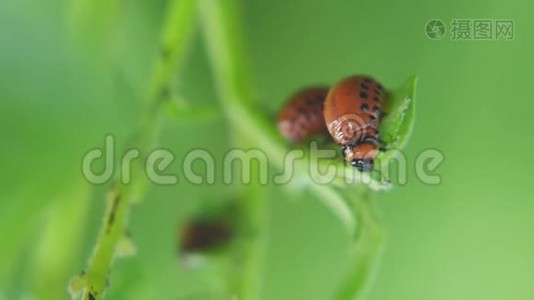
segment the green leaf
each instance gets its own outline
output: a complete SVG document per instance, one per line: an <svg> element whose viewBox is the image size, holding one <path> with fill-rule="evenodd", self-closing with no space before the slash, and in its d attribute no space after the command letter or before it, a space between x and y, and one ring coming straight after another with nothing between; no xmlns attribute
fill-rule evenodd
<svg viewBox="0 0 534 300"><path fill-rule="evenodd" d="M380 136L384 146L388 150L380 157L384 161L392 157L397 151L402 149L406 144L410 136L415 120L415 95L417 80L417 76L412 76L399 88L390 93L386 109L386 116L382 119L380 129Z"/></svg>

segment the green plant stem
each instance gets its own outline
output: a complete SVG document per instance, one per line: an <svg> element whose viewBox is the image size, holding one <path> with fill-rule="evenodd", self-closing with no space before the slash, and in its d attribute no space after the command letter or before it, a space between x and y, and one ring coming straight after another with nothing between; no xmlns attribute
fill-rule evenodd
<svg viewBox="0 0 534 300"><path fill-rule="evenodd" d="M237 5L235 0L199 0L200 14L207 46L220 98L236 135L266 152L272 164L282 170L287 147L277 135L272 120L267 120L261 112L253 104L254 95L249 88L252 84L247 73L246 57L240 37L242 27L236 12ZM360 194L349 197L353 200L352 209L346 200L348 196L339 192L335 185L321 185L308 180L309 188L313 189L343 223L351 234L359 233L359 237L353 248L352 264L347 281L342 288L338 299L352 299L349 295L361 295L371 268L381 250L382 236L379 224L372 212L369 200L364 199ZM260 236L253 241L247 252L242 285L238 295L238 299L258 299L261 295L261 286L258 282L260 275L256 273L262 270L264 243L265 239ZM260 234L266 232L258 228L265 219L266 207L256 201L247 205L246 212L250 221L256 228L251 229ZM305 165L310 163L306 161L296 167L295 177L309 178ZM342 169L337 173L339 177L345 177L347 173ZM373 189L385 188L379 184L374 184ZM311 164L308 168L318 167ZM352 188L348 193L353 192Z"/></svg>
<svg viewBox="0 0 534 300"><path fill-rule="evenodd" d="M193 31L196 18L196 0L172 0L170 4L163 28L161 50L155 64L145 107L137 129L131 142L131 146L137 148L142 155L146 154L156 142L159 129L158 123L161 116L162 100L168 99L167 92L178 64L184 57ZM89 299L93 300L102 299L107 285L108 276L115 258L118 244L123 235L127 225L130 205L133 200L142 197L146 188L146 181L142 178L142 158L132 169L132 182L126 185L119 183L114 187L110 193L109 199L101 230L84 275L79 278L77 283L73 282L74 286L84 286L83 299Z"/></svg>
<svg viewBox="0 0 534 300"><path fill-rule="evenodd" d="M262 295L263 283L263 276L265 268L265 262L268 240L268 215L270 204L267 197L266 187L261 187L257 184L252 184L244 188L244 195L241 200L241 207L243 211L246 234L243 243L242 252L246 260L243 267L237 286L238 299L260 299Z"/></svg>
<svg viewBox="0 0 534 300"><path fill-rule="evenodd" d="M337 291L335 299L344 300L364 299L366 291L374 277L374 270L384 246L385 236L379 220L377 214L370 191L367 188L363 187L358 190L351 190L349 194L345 191L347 197L351 199L352 209L358 224L358 231L351 249L349 267L347 275L345 279Z"/></svg>
<svg viewBox="0 0 534 300"><path fill-rule="evenodd" d="M250 143L256 144L255 137L244 130L249 124L242 124L243 120L248 120L249 112L244 109L245 103L249 103L253 97L251 88L252 84L246 63L245 53L241 38L241 28L238 12L237 1L199 0L199 8L209 55L214 72L218 92L236 136L240 139L236 142L242 146ZM252 184L242 191L246 196L240 204L247 233L240 252L243 256L243 263L241 267L241 275L236 287L237 299L258 299L261 295L262 277L265 254L266 238L265 232L268 207L267 202L256 184ZM252 198L256 201L248 201ZM253 169L251 173L256 174Z"/></svg>

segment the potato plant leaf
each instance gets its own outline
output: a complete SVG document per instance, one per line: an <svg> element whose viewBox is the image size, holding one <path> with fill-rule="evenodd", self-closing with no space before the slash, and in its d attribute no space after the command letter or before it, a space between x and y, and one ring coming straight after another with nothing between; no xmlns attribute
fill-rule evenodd
<svg viewBox="0 0 534 300"><path fill-rule="evenodd" d="M386 108L386 114L381 121L380 132L380 137L383 144L387 151L381 155L380 159L384 162L393 156L397 151L402 149L406 144L410 136L415 120L415 96L417 80L417 76L412 76L399 88L396 89L389 94L388 101Z"/></svg>

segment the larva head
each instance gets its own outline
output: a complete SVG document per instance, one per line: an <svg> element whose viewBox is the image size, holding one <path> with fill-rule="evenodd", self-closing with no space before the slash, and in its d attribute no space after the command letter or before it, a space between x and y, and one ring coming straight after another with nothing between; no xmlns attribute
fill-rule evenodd
<svg viewBox="0 0 534 300"><path fill-rule="evenodd" d="M355 168L362 172L368 172L374 169L374 161L377 155L379 150L379 146L373 143L362 143L355 145L346 145L342 146L342 154L346 162L350 163Z"/></svg>

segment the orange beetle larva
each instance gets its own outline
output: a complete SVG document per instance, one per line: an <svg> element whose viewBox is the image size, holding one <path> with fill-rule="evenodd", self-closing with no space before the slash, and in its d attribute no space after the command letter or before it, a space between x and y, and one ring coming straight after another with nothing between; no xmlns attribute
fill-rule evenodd
<svg viewBox="0 0 534 300"><path fill-rule="evenodd" d="M328 131L336 143L342 147L342 152L344 159L360 171L371 171L374 165L374 161L379 151L382 151L379 141L379 133L378 128L382 114L382 108L385 99L386 93L383 87L376 81L370 77L358 75L344 79L332 88L329 92L324 104L324 117Z"/></svg>
<svg viewBox="0 0 534 300"><path fill-rule="evenodd" d="M329 88L322 86L316 86L304 89L292 95L279 112L278 119L278 127L282 136L289 141L297 144L301 143L310 136L315 135L328 135L328 131L326 127L323 115L323 105L327 95Z"/></svg>

